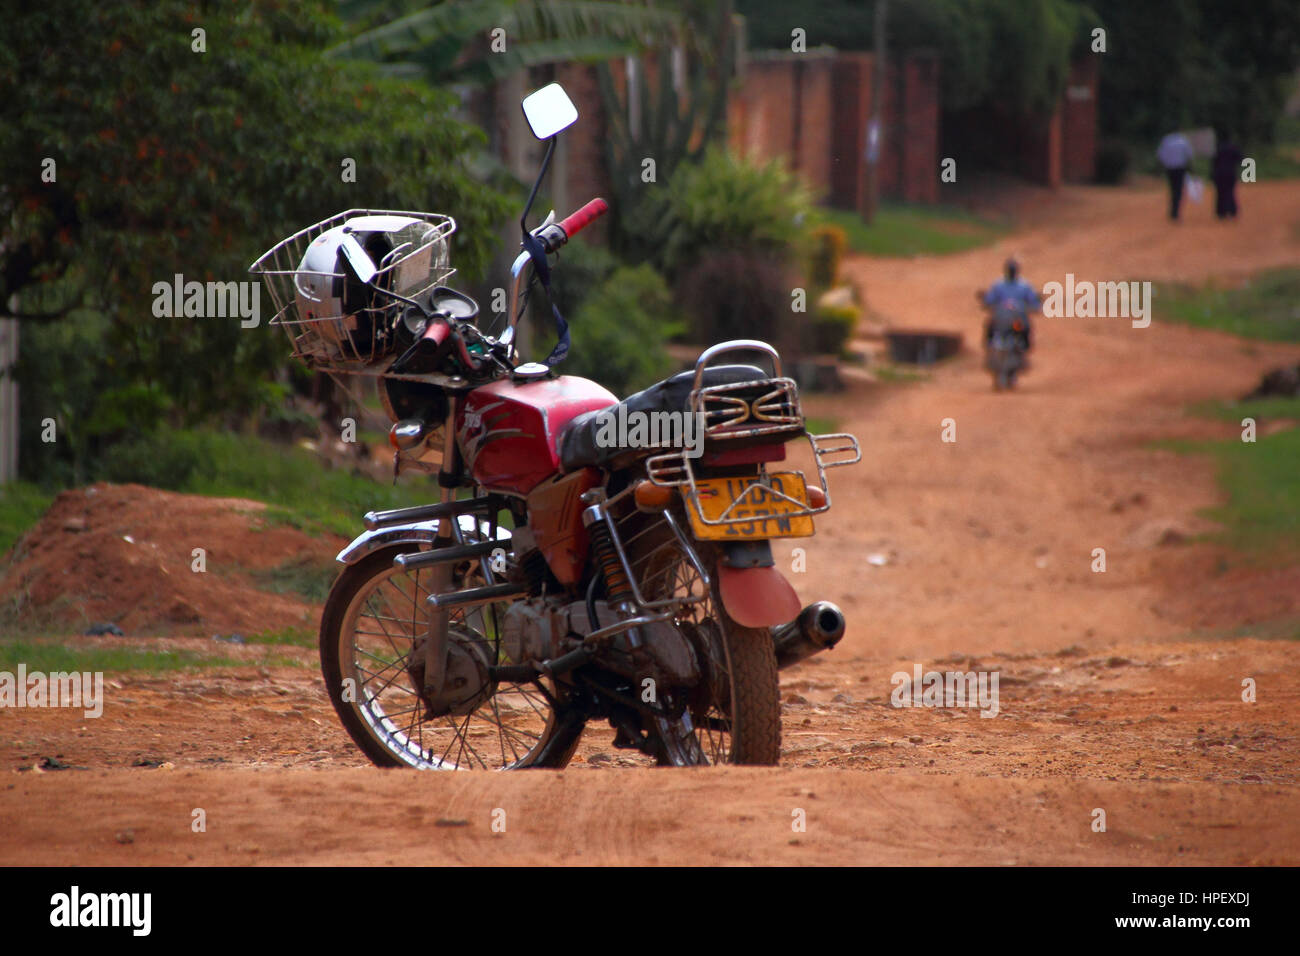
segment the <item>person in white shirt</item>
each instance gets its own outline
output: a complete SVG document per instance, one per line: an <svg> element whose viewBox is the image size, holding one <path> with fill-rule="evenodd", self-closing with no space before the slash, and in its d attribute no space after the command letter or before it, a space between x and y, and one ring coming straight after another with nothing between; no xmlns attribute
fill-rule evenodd
<svg viewBox="0 0 1300 956"><path fill-rule="evenodd" d="M1169 216L1171 220L1178 220L1185 179L1193 158L1193 150L1191 144L1184 135L1178 132L1172 132L1163 138L1157 150L1157 157L1166 170L1170 193Z"/></svg>

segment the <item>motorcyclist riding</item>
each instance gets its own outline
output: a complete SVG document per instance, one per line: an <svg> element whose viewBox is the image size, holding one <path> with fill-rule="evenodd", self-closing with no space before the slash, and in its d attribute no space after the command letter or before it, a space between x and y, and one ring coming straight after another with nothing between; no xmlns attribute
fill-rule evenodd
<svg viewBox="0 0 1300 956"><path fill-rule="evenodd" d="M1039 296L1029 284L1019 276L1019 264L1015 258L1009 258L1004 265L1005 278L993 284L984 294L983 301L991 310L985 329L985 344L990 343L996 331L1013 331L1019 336L1026 352L1032 347L1032 337L1030 313L1038 311L1041 305Z"/></svg>

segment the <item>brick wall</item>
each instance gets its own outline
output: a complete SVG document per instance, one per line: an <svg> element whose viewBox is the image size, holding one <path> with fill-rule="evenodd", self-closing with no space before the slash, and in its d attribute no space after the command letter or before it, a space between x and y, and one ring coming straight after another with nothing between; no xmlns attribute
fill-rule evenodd
<svg viewBox="0 0 1300 956"><path fill-rule="evenodd" d="M894 78L901 90L901 102L886 129L887 137L891 132L898 147L899 163L899 182L888 194L901 197L904 201L933 203L938 201L939 173L939 80L940 66L937 54L918 54L908 58L894 71L903 75Z"/></svg>
<svg viewBox="0 0 1300 956"><path fill-rule="evenodd" d="M728 101L728 134L730 147L738 153L759 159L784 158L789 168L799 171L817 191L824 195L832 191L833 156L830 139L833 98L833 56L827 52L814 50L804 54L757 54L749 60L740 82Z"/></svg>
<svg viewBox="0 0 1300 956"><path fill-rule="evenodd" d="M1089 182L1095 177L1097 145L1097 100L1099 84L1099 58L1089 55L1073 63L1061 107L1061 154L1063 179L1067 182Z"/></svg>
<svg viewBox="0 0 1300 956"><path fill-rule="evenodd" d="M1067 182L1089 182L1095 175L1097 109L1098 59L1090 54L1072 65L1067 85L1052 114L1027 119L993 106L962 111L945 117L943 128L943 152L959 159L959 167L965 163L984 168L1002 170L1051 187Z"/></svg>
<svg viewBox="0 0 1300 956"><path fill-rule="evenodd" d="M730 96L727 111L729 146L739 153L761 159L781 158L810 183L823 201L844 208L858 208L865 160L863 151L872 77L872 55L815 48L805 53L757 53L750 57ZM938 198L940 119L938 56L922 52L890 63L883 92L883 124L879 171L881 196L916 202L935 202ZM563 84L577 106L581 121L562 136L549 189L561 216L593 196L610 192L606 150L607 126L594 66L573 65L555 68L554 79ZM523 94L549 81L542 70L501 82L475 109L490 116L488 127L494 151L518 176L531 176L542 152L525 128L518 104ZM625 85L622 61L611 64L618 89ZM644 82L653 83L657 65L650 61Z"/></svg>
<svg viewBox="0 0 1300 956"><path fill-rule="evenodd" d="M815 186L830 204L846 209L860 206L873 62L870 53L811 51L805 54L772 54L751 62L729 109L731 146L760 157L783 156ZM882 196L921 202L938 201L939 63L936 55L920 53L888 66L882 98L882 131L878 174Z"/></svg>

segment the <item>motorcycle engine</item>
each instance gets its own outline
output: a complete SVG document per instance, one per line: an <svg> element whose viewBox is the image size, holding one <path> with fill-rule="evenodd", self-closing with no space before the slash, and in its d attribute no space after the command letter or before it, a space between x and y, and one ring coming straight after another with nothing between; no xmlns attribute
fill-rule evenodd
<svg viewBox="0 0 1300 956"><path fill-rule="evenodd" d="M550 600L536 598L515 603L505 614L502 636L502 650L511 662L520 663L553 659L579 646L586 634L618 621L617 613L604 601L594 601L597 620L595 625L590 621L586 603L582 601L560 604ZM671 621L664 621L638 627L635 631L617 634L597 653L595 661L612 672L636 681L649 677L670 687L692 687L700 680L700 666L690 642ZM640 638L640 646L633 646L634 634Z"/></svg>

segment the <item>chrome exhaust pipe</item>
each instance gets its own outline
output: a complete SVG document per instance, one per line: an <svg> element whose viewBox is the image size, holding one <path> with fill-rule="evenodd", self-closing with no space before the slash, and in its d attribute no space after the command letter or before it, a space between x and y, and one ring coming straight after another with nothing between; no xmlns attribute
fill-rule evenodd
<svg viewBox="0 0 1300 956"><path fill-rule="evenodd" d="M439 611L509 600L526 596L527 591L510 582L505 582L480 587L432 595L425 600L428 604Z"/></svg>
<svg viewBox="0 0 1300 956"><path fill-rule="evenodd" d="M844 613L833 602L817 601L804 608L792 622L772 628L773 643L779 669L783 669L836 645L842 639L845 629Z"/></svg>

